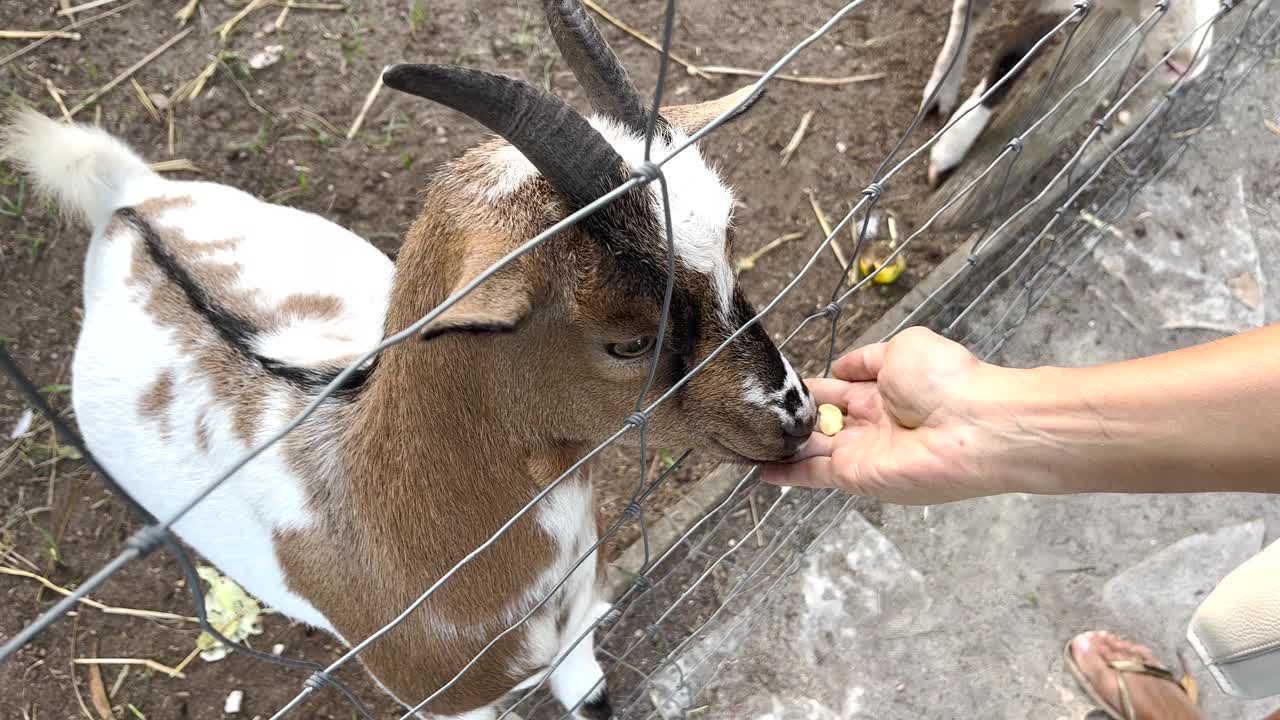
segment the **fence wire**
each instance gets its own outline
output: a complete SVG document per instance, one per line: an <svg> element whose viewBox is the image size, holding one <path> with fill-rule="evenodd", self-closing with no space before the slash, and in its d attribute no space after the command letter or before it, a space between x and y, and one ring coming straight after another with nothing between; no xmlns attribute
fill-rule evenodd
<svg viewBox="0 0 1280 720"><path fill-rule="evenodd" d="M577 461L422 593L394 619L327 665L266 654L231 643L206 622L199 582L191 562L170 531L173 524L265 450L299 426L353 375L386 349L417 336L426 325L508 264L627 193L655 182L664 212L668 273L659 328L668 322L676 255L663 165L730 119L798 55L870 0L849 2L785 54L756 81L752 94L654 160L654 115L647 125L644 160L627 182L522 244L440 305L348 366L290 423L224 471L172 515L157 519L133 503L54 413L0 345L0 369L13 378L22 394L145 523L115 558L0 647L0 662L7 660L121 568L162 545L171 549L187 580L201 627L231 648L262 660L310 671L297 694L271 717L283 719L328 685L337 688L361 717L374 717L358 697L333 674L398 625L592 459L630 433L637 434L640 475L630 502L537 604L494 638L448 682L426 697L409 699L401 718L408 720L461 680L501 639L518 630L559 592L574 572L628 525L638 528L642 562L627 571L632 581L613 602L613 610L577 637L573 648L593 635L617 718L676 718L702 703L724 660L732 656L807 557L807 551L865 501L832 491L785 490L760 484L755 468L744 472L723 497L662 549L653 547L644 513L649 500L692 455L687 450L653 480L648 479L647 419L748 329L773 310L803 280L837 237L858 221L855 250L824 308L800 321L780 345L784 348L813 322L828 321L826 372L840 349L836 335L841 313L873 280L867 276L845 286L869 234L873 214L888 184L909 164L920 159L961 116L951 117L943 128L894 162L925 117L920 111L858 194L858 198L772 301L647 406L665 333L659 329L652 370L633 411L605 441ZM883 260L889 264L952 209L982 191L989 209L957 269L931 282L932 289L877 341L915 325L930 327L963 343L982 358L995 358L1005 343L1125 214L1139 189L1174 166L1198 133L1215 119L1221 104L1259 64L1277 56L1280 20L1270 1L1226 2L1142 74L1135 71L1143 43L1167 16L1169 3L1159 2L1051 105L1049 101L1081 24L1097 7L1081 0L1005 76L983 92L983 99L995 96L1054 42L1061 46L1024 125L977 175L967 181ZM1036 189L1010 183L1029 143L1047 141L1037 135L1104 72L1115 72L1117 81L1095 122L1068 138L1052 176ZM596 688L592 687L573 708L560 708L543 687L572 646L546 671L540 683L512 697L498 718L570 718ZM1207 29L1215 34L1203 73L1192 83L1180 77L1171 87L1152 89L1158 67ZM676 2L666 1L653 108L660 107L670 62ZM1119 114L1137 107L1142 113L1116 132ZM968 35L973 18L967 17L961 34ZM1206 49L1198 46L1192 69Z"/></svg>

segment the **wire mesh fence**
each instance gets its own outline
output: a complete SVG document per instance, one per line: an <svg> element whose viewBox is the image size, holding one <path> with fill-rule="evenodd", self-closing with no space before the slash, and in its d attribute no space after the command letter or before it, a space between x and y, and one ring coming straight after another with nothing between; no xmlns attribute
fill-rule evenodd
<svg viewBox="0 0 1280 720"><path fill-rule="evenodd" d="M722 495L673 538L651 539L646 514L647 501L692 455L686 451L656 478L649 479L648 418L795 288L842 233L853 231L857 243L827 306L792 329L781 345L808 338L807 329L826 327L827 369L839 351L836 328L842 314L874 280L854 270L884 192L898 173L923 156L963 115L954 116L939 132L908 149L924 113L901 134L846 213L777 296L653 401L645 402L654 386L664 332L660 329L649 380L630 414L599 447L581 457L386 625L326 665L253 651L230 642L207 622L194 566L168 529L266 449L302 424L345 381L385 349L419 336L424 327L502 268L633 190L655 183L663 202L668 271L660 328L669 320L674 278L675 244L664 165L736 114L736 106L660 156L654 151L655 117L651 115L645 140L645 160L625 183L524 243L433 310L349 365L277 434L225 470L175 513L157 519L131 501L82 447L85 460L147 523L110 562L0 648L0 661L9 658L120 569L162 545L170 548L187 579L203 629L241 652L306 671L296 696L272 716L279 719L301 711L310 696L332 686L365 718L373 715L335 674L403 622L601 452L630 434L638 440L639 479L630 502L550 591L445 684L424 698L405 698L404 718L414 717L466 676L483 656L534 616L599 549L629 525L641 532L611 612L580 635L574 644L594 641L617 718L679 717L706 702L704 692L756 622L769 610L816 542L865 501L833 491L784 490L760 484L754 469L737 472ZM987 157L943 188L932 216L883 259L887 264L955 210L969 204L970 241L877 325L865 341L885 340L909 326L925 325L959 341L984 358L996 358L1007 340L1108 233L1142 187L1174 165L1227 98L1257 66L1277 55L1280 18L1268 0L1215 4L1206 19L1185 30L1154 66L1139 66L1140 49L1169 13L1169 2L1153 3L1140 22L1089 37L1080 31L1107 3L1077 2L984 97L996 97L1034 62L1045 70L1022 104L1006 103L1007 124L993 126ZM575 707L559 707L544 686L568 652L533 685L514 695L498 717L572 718L595 688L586 691ZM1195 55L1208 64L1195 80L1159 86L1156 68L1182 47L1199 42ZM754 85L761 90L795 57L870 1L857 0L845 6L775 62ZM50 419L71 445L79 444L0 346L2 365L31 405ZM674 28L675 1L667 1L653 107L661 107ZM1082 105L1092 109L1087 123L1063 127L1062 117ZM1203 43L1205 29L1213 29L1213 43Z"/></svg>

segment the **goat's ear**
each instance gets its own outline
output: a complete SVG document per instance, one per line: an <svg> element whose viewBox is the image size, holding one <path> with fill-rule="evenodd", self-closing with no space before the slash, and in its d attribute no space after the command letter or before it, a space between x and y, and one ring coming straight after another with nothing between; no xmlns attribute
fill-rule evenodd
<svg viewBox="0 0 1280 720"><path fill-rule="evenodd" d="M749 85L720 98L699 103L662 107L661 115L673 126L686 134L692 134L700 130L727 110L737 107L735 111L725 122L730 122L742 116L765 95L765 89Z"/></svg>
<svg viewBox="0 0 1280 720"><path fill-rule="evenodd" d="M423 341L451 333L485 334L514 332L532 311L532 292L527 280L520 271L514 268L509 268L489 278L425 326L419 335ZM460 291L472 278L468 277L453 290Z"/></svg>

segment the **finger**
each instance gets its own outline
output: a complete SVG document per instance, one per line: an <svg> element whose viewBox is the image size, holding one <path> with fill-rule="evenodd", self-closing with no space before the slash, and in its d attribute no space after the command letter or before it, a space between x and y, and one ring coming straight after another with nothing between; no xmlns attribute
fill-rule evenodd
<svg viewBox="0 0 1280 720"><path fill-rule="evenodd" d="M837 359L832 366L832 373L836 378L852 382L876 380L883 366L886 343L875 343L852 351Z"/></svg>
<svg viewBox="0 0 1280 720"><path fill-rule="evenodd" d="M883 412L882 400L878 385L872 382L847 383L844 398L845 403L844 407L846 416L856 420L874 420L882 416Z"/></svg>
<svg viewBox="0 0 1280 720"><path fill-rule="evenodd" d="M844 380L828 378L813 378L804 381L818 404L834 404L841 408L845 407L848 393L852 384Z"/></svg>
<svg viewBox="0 0 1280 720"><path fill-rule="evenodd" d="M827 436L819 432L814 432L806 442L793 457L782 462L788 464L799 462L812 457L825 456L830 456L836 447L835 438Z"/></svg>
<svg viewBox="0 0 1280 720"><path fill-rule="evenodd" d="M763 467L761 477L763 481L776 485L815 488L835 487L832 460L828 457L813 457L801 462L788 464L771 464Z"/></svg>

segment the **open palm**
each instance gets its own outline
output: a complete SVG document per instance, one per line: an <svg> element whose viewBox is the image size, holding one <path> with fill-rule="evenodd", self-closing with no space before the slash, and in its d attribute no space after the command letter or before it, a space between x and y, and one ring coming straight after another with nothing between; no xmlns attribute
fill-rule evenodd
<svg viewBox="0 0 1280 720"><path fill-rule="evenodd" d="M982 486L975 445L981 442L982 428L970 412L968 398L980 392L984 365L960 345L922 328L911 328L888 342L866 346L837 359L832 368L832 377L806 381L818 403L829 403L845 410L845 427L832 438L816 432L794 460L765 467L764 480L781 485L836 488L901 504L930 504L985 495L996 491Z"/></svg>

